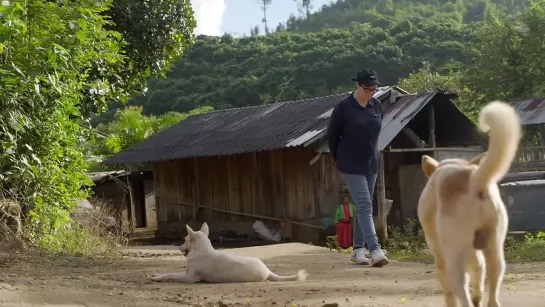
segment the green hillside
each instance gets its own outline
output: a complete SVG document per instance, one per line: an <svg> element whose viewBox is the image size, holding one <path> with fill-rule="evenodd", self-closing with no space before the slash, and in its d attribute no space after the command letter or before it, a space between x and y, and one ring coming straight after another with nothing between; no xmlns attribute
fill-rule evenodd
<svg viewBox="0 0 545 307"><path fill-rule="evenodd" d="M221 37L199 37L193 47L184 58L176 62L166 80L150 79L148 94L132 98L130 105L143 105L145 113L157 115L171 111L186 112L202 106L210 106L216 109L238 107L324 95L352 88L350 78L357 70L367 67L376 68L383 84L393 84L421 67L424 60L434 67L443 67L450 63L471 63L470 43L474 40L474 33L479 23L474 21L482 17L485 11L495 3L488 1L433 1L389 1L371 3L363 0L346 0L337 2L303 18L292 18L274 34L235 38L228 35ZM528 1L502 1L494 1L508 8L526 7ZM112 117L118 104L102 117L102 121Z"/></svg>
<svg viewBox="0 0 545 307"><path fill-rule="evenodd" d="M287 21L285 26L288 31L305 32L315 32L327 28L336 28L345 27L353 22L362 23L372 22L382 19L386 16L404 19L410 17L433 18L444 18L466 23L482 20L487 10L496 5L512 12L527 8L530 1L524 0L456 0L452 1L446 0L391 0L373 1L351 0L337 0L335 4L324 6L317 12L308 16L292 17Z"/></svg>

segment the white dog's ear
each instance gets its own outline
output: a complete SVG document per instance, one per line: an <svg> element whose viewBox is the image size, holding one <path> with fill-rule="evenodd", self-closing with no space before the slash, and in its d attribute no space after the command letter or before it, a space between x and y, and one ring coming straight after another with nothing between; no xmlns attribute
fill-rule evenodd
<svg viewBox="0 0 545 307"><path fill-rule="evenodd" d="M188 234L188 235L192 236L195 235L195 231L187 224L186 223L186 227Z"/></svg>
<svg viewBox="0 0 545 307"><path fill-rule="evenodd" d="M438 161L431 157L427 155L423 155L422 158L422 167L425 174L428 179L435 171L438 166Z"/></svg>
<svg viewBox="0 0 545 307"><path fill-rule="evenodd" d="M206 222L204 222L201 227L200 230L201 232L205 233L205 234L208 238L209 232L209 228Z"/></svg>

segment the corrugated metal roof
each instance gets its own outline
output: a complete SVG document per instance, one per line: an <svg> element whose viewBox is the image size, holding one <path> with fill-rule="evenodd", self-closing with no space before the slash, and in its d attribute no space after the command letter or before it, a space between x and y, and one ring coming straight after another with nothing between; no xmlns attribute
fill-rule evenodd
<svg viewBox="0 0 545 307"><path fill-rule="evenodd" d="M96 172L92 172L87 174L91 179L93 182L97 182L103 180L107 178L111 175L112 176L118 177L123 176L130 174L130 172L123 170L118 170L114 171Z"/></svg>
<svg viewBox="0 0 545 307"><path fill-rule="evenodd" d="M216 111L205 114L192 116L139 143L132 146L105 161L104 164L129 164L171 160L199 156L230 155L276 149L302 145L326 130L332 108L350 93L342 93L334 95L311 99ZM390 92L391 87L383 87L373 96L380 98Z"/></svg>
<svg viewBox="0 0 545 307"><path fill-rule="evenodd" d="M201 156L231 155L297 146L306 146L325 136L332 109L348 92L329 96L298 101L285 102L267 105L217 111L205 114L192 116L181 122L139 143L134 145L105 161L106 164L131 164L171 160ZM436 106L436 128L437 142L443 145L454 144L477 144L483 140L472 123L444 93L432 92L410 95L401 90L404 95L397 99L390 93L395 93L391 87L383 87L374 95L383 101L384 116L383 125L378 143L380 150L384 150L401 130L418 115L427 104L433 101ZM421 119L418 125L412 127L423 139L427 140L427 118L423 123ZM327 144L323 143L317 151L328 152Z"/></svg>
<svg viewBox="0 0 545 307"><path fill-rule="evenodd" d="M481 144L484 140L477 130L475 125L458 109L452 100L446 94L437 92L426 92L421 94L404 95L395 102L387 107L383 104L383 108L385 109L382 127L378 142L379 150L384 150L392 141L415 117L420 116L422 120L421 112L430 102L434 101L436 121L436 133L437 143L445 145L449 144L464 145L470 145ZM422 114L425 116L423 124L413 125L413 129L423 140L427 140L428 136L428 119L427 114ZM323 141L320 145L317 151L323 153L329 153L329 148L327 142Z"/></svg>
<svg viewBox="0 0 545 307"><path fill-rule="evenodd" d="M87 176L95 183L106 180L110 179L112 177L118 177L116 178L132 175L144 175L151 174L153 173L149 170L137 171L115 170L115 171L93 172L87 173Z"/></svg>
<svg viewBox="0 0 545 307"><path fill-rule="evenodd" d="M378 142L379 150L384 150L388 145L411 120L415 115L419 113L422 108L426 106L429 101L438 93L435 92L428 92L415 95L409 95L402 97L394 104L386 110L381 131Z"/></svg>
<svg viewBox="0 0 545 307"><path fill-rule="evenodd" d="M513 100L509 102L515 107L521 119L521 125L537 124L541 124L545 123L545 98L530 98L528 99Z"/></svg>

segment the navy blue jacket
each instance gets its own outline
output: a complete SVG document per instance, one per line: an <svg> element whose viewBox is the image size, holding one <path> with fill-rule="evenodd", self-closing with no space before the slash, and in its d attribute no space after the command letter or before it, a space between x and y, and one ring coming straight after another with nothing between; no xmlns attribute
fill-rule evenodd
<svg viewBox="0 0 545 307"><path fill-rule="evenodd" d="M337 104L334 108L332 112L328 129L328 140L330 152L336 163L337 168L340 172L350 174L376 174L380 167L380 155L377 146L379 136L382 126L383 113L380 100L372 98L366 107L362 107L353 96L353 92Z"/></svg>

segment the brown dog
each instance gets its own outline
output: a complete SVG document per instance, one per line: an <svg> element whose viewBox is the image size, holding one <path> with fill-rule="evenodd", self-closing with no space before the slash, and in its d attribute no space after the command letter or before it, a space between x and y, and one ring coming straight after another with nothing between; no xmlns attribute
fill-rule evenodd
<svg viewBox="0 0 545 307"><path fill-rule="evenodd" d="M422 166L428 180L419 200L418 209L418 216L425 234L427 244L434 257L438 272L438 278L443 290L447 307L456 307L458 300L463 307L481 306L482 294L484 288L485 270L489 292L488 307L500 306L499 295L505 269L505 264L503 247L508 227L508 217L498 189L497 183L508 171L517 151L521 132L519 117L512 107L502 102L495 101L485 106L480 113L479 121L480 129L490 134L489 150L470 161L459 159L446 159L440 162L426 155L422 156Z"/></svg>

